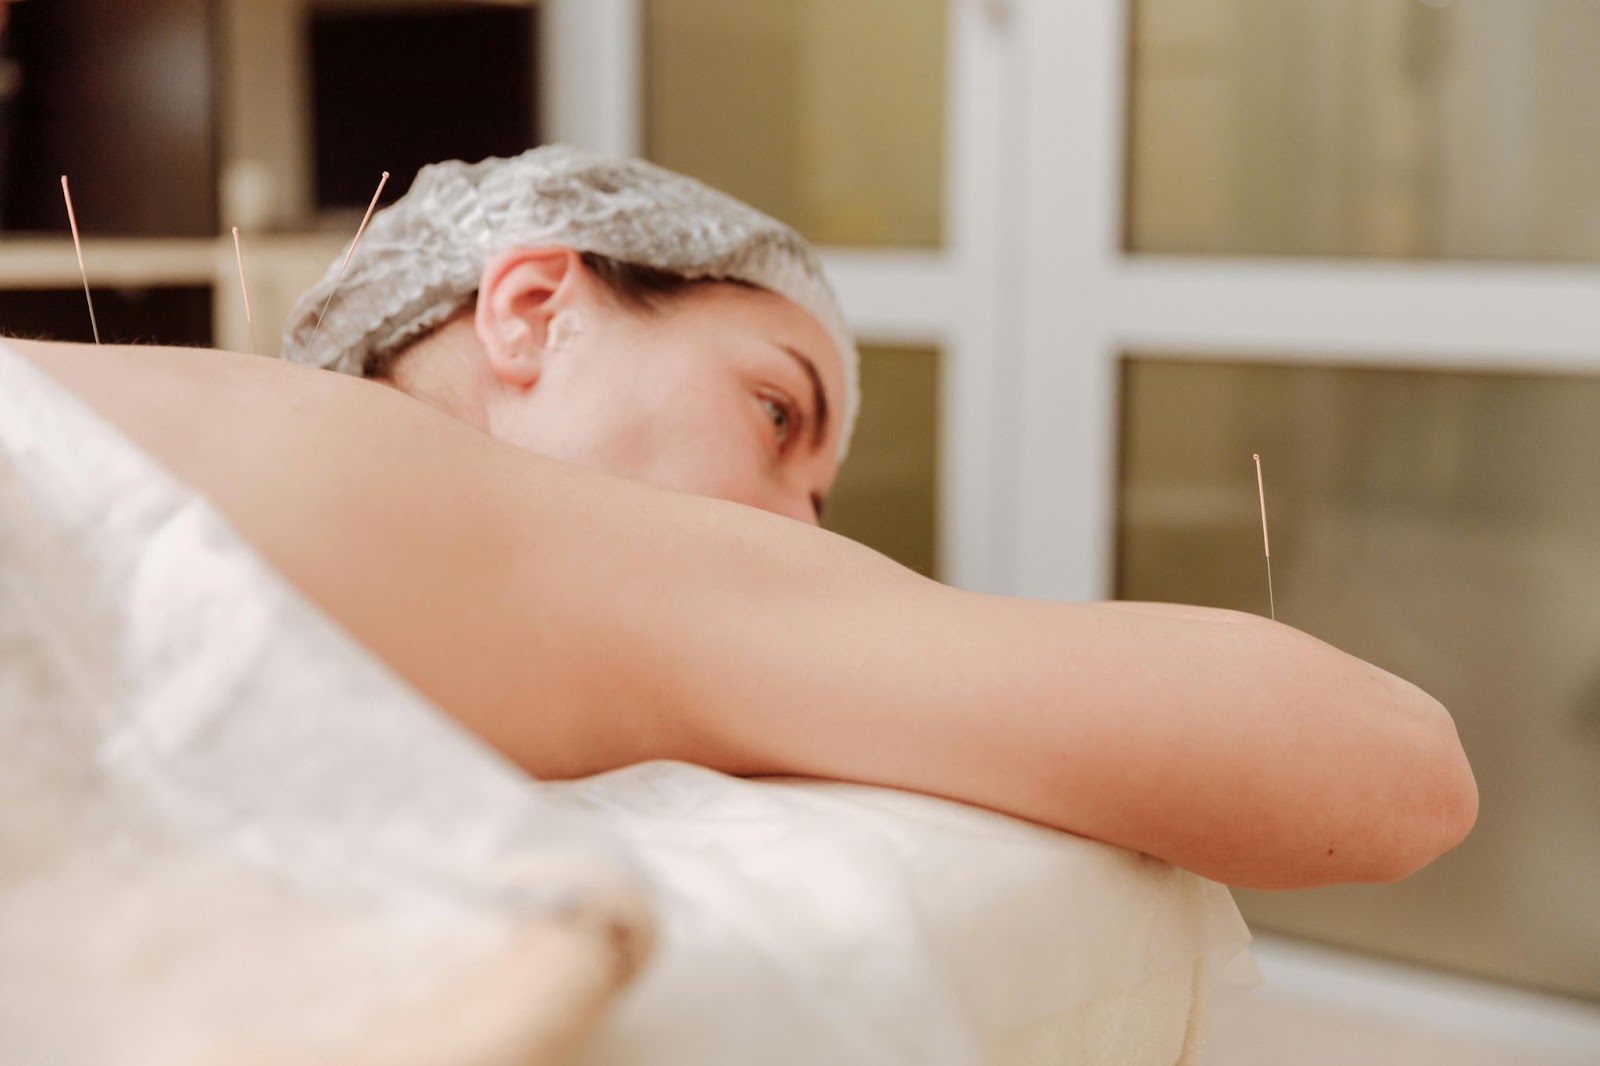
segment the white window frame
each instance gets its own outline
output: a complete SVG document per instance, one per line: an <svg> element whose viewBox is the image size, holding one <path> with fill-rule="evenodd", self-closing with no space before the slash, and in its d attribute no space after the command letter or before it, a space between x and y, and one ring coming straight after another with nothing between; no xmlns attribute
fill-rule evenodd
<svg viewBox="0 0 1600 1066"><path fill-rule="evenodd" d="M1005 414L1015 381L1015 310L1006 306L1013 289L1005 284L1022 220L1015 210L1022 174L1014 164L1023 131L1016 103L1022 84L1012 57L1015 39L1000 0L946 0L949 21L946 84L944 243L939 249L821 249L823 262L860 344L933 346L941 355L938 566L945 581L965 587L999 591L1012 584L1005 530L1015 512L1015 463L1005 440ZM545 137L613 154L642 154L642 0L544 0Z"/></svg>
<svg viewBox="0 0 1600 1066"><path fill-rule="evenodd" d="M608 156L637 156L643 149L643 20L641 0L543 0L540 12L540 133L544 142L568 144Z"/></svg>
<svg viewBox="0 0 1600 1066"><path fill-rule="evenodd" d="M1600 372L1600 269L1588 266L1131 256L1121 249L1128 0L1018 0L1015 13L1028 81L1025 215L1028 219L1021 323L1017 521L1007 529L1017 562L1015 592L1066 599L1102 599L1113 591L1118 360L1126 350L1153 351L1172 357L1220 355L1294 363L1357 362L1375 367Z"/></svg>

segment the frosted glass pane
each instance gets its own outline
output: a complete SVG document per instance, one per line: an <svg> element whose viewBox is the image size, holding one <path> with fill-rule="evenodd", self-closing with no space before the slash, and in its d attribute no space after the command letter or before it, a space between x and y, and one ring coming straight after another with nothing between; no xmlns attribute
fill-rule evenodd
<svg viewBox="0 0 1600 1066"><path fill-rule="evenodd" d="M646 0L646 138L649 157L740 197L794 226L814 242L851 245L937 245L941 239L945 6L917 0Z"/></svg>
<svg viewBox="0 0 1600 1066"><path fill-rule="evenodd" d="M1600 378L1294 367L1133 358L1124 363L1117 586L1121 597L1188 602L1268 612L1252 451L1263 457L1278 618L1413 680L1451 709L1481 788L1481 819L1465 844L1403 883L1275 893L1237 892L1245 917L1261 927L1568 994L1600 1000L1600 561Z"/></svg>
<svg viewBox="0 0 1600 1066"><path fill-rule="evenodd" d="M919 573L936 577L937 523L939 358L935 350L920 348L869 348L862 351L863 408L849 456L830 494L822 525L876 549Z"/></svg>
<svg viewBox="0 0 1600 1066"><path fill-rule="evenodd" d="M1146 252L1590 261L1600 259L1600 16L1600 3L1517 0L1134 0L1127 237L1130 249Z"/></svg>

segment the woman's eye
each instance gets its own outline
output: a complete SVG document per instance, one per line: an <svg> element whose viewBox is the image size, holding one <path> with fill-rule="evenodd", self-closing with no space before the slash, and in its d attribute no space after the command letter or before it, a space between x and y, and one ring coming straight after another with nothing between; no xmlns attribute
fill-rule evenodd
<svg viewBox="0 0 1600 1066"><path fill-rule="evenodd" d="M760 402L771 420L777 432L777 440L780 446L786 444L793 425L794 417L790 409L780 401L767 397L762 397Z"/></svg>

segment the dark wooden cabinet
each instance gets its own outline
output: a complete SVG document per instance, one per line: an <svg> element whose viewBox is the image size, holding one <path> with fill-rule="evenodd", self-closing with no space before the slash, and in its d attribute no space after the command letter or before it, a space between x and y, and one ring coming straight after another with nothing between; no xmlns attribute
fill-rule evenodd
<svg viewBox="0 0 1600 1066"><path fill-rule="evenodd" d="M210 0L47 0L13 4L6 32L14 89L3 110L4 173L0 177L0 227L10 233L67 232L59 178L69 174L79 225L85 236L212 236L218 232L215 18Z"/></svg>

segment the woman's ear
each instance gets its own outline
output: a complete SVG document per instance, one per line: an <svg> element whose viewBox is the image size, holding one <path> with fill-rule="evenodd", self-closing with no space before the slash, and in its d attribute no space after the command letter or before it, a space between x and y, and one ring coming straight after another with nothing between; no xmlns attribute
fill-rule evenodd
<svg viewBox="0 0 1600 1066"><path fill-rule="evenodd" d="M515 247L499 253L486 266L481 277L475 313L475 329L494 374L507 384L526 388L536 383L550 347L552 321L571 304L582 270L580 254L569 248L556 246Z"/></svg>

